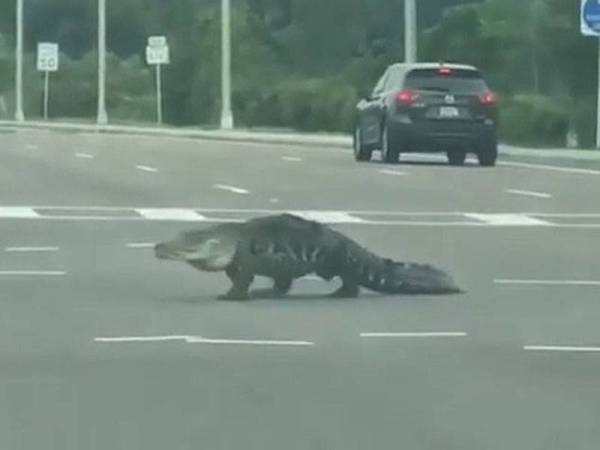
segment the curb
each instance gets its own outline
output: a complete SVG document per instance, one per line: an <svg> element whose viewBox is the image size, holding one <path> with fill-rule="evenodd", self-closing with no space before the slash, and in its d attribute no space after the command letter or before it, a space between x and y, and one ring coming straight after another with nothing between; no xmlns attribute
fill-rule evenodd
<svg viewBox="0 0 600 450"><path fill-rule="evenodd" d="M0 120L0 128L26 129L119 134L176 137L219 141L242 142L305 146L324 146L342 149L350 149L352 145L352 137L343 135L327 135L292 133L287 132L271 133L262 131L238 130L203 130L193 129L146 127L140 126L76 124L64 122L41 122L37 121L19 122L8 120ZM501 144L499 148L500 153L504 155L540 158L552 158L591 161L600 160L600 151L590 150L560 149L533 149Z"/></svg>
<svg viewBox="0 0 600 450"><path fill-rule="evenodd" d="M148 127L112 125L93 125L62 123L28 122L20 123L13 121L0 120L0 127L20 129L51 130L56 131L89 132L115 134L145 135L179 137L183 137L210 140L265 143L274 144L288 144L308 146L320 145L348 149L352 144L352 137L340 135L332 136L320 136L316 134L268 133L256 131L234 130L230 131L222 130L194 130Z"/></svg>

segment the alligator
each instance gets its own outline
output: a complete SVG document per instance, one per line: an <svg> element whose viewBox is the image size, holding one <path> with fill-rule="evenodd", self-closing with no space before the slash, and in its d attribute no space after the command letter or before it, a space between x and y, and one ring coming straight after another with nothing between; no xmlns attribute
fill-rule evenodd
<svg viewBox="0 0 600 450"><path fill-rule="evenodd" d="M315 274L328 282L336 277L341 278L342 286L328 296L338 298L350 298L359 296L360 287L383 294L426 294L433 295L463 293L447 273L428 264L404 263L381 257L371 252L350 238L330 226L289 213L284 213L253 218L241 223L222 223L202 229L182 232L173 239L154 245L154 254L159 259L185 262L200 271L213 272L224 271L233 284L228 292L217 298L232 300L245 300L249 298L248 290L256 276L268 277L274 281L273 292L282 296L289 292L295 279L311 274Z"/></svg>

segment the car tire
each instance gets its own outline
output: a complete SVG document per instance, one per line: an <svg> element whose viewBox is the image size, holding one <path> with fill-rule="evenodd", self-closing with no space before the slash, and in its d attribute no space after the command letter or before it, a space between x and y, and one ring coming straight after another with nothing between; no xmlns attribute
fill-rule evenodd
<svg viewBox="0 0 600 450"><path fill-rule="evenodd" d="M372 154L372 150L368 149L362 142L360 126L357 125L354 132L353 137L353 147L354 157L356 161L361 162L367 162L371 160Z"/></svg>
<svg viewBox="0 0 600 450"><path fill-rule="evenodd" d="M389 132L388 128L385 123L382 128L381 139L381 148L382 162L394 164L399 162L400 152L399 146L397 142L392 137Z"/></svg>
<svg viewBox="0 0 600 450"><path fill-rule="evenodd" d="M490 167L495 166L498 156L498 146L497 141L495 137L491 137L479 146L480 148L477 154L478 161L481 166L486 167Z"/></svg>
<svg viewBox="0 0 600 450"><path fill-rule="evenodd" d="M448 161L450 165L455 166L460 166L464 165L466 158L466 152L464 151L448 151L447 154Z"/></svg>

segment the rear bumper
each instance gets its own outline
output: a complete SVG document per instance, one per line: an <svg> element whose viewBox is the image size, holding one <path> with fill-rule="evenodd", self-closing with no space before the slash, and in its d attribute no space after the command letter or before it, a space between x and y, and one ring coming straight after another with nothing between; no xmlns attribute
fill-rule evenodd
<svg viewBox="0 0 600 450"><path fill-rule="evenodd" d="M403 152L438 152L459 149L474 152L478 151L483 143L496 142L496 127L494 123L477 122L430 120L417 123L402 121L402 117L388 120L388 129L393 140L401 146Z"/></svg>

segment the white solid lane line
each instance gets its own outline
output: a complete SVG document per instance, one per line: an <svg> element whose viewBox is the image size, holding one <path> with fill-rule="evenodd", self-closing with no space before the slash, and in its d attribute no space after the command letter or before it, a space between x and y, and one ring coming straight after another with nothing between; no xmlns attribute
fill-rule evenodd
<svg viewBox="0 0 600 450"><path fill-rule="evenodd" d="M154 173L158 172L158 168L157 170L156 168L144 165L136 165L135 167L140 170L145 172Z"/></svg>
<svg viewBox="0 0 600 450"><path fill-rule="evenodd" d="M226 344L249 345L276 346L313 346L315 342L294 340L255 340L233 339L210 339L199 336L177 335L167 335L165 336L148 336L144 337L136 336L110 337L98 337L94 338L94 342L111 343L153 342L180 341L191 344Z"/></svg>
<svg viewBox="0 0 600 450"><path fill-rule="evenodd" d="M352 215L344 212L328 211L299 211L289 210L288 213L296 215L308 220L327 223L363 223L367 222L366 220Z"/></svg>
<svg viewBox="0 0 600 450"><path fill-rule="evenodd" d="M522 348L527 351L535 351L558 352L600 352L600 347L573 346L557 346L535 345L527 345Z"/></svg>
<svg viewBox="0 0 600 450"><path fill-rule="evenodd" d="M227 191L238 194L249 194L249 191L245 189L233 186L220 184L217 184L213 185L214 188Z"/></svg>
<svg viewBox="0 0 600 450"><path fill-rule="evenodd" d="M38 270L37 270L0 270L0 275L7 276L63 276L67 274L65 271Z"/></svg>
<svg viewBox="0 0 600 450"><path fill-rule="evenodd" d="M93 159L94 157L93 155L85 153L77 153L76 152L75 157L85 159Z"/></svg>
<svg viewBox="0 0 600 450"><path fill-rule="evenodd" d="M201 221L206 220L205 216L198 213L194 210L188 209L166 208L157 209L147 208L142 208L134 210L145 219L154 220Z"/></svg>
<svg viewBox="0 0 600 450"><path fill-rule="evenodd" d="M469 335L465 332L369 332L367 333L360 333L360 337L404 337L408 338L417 337L465 337Z"/></svg>
<svg viewBox="0 0 600 450"><path fill-rule="evenodd" d="M548 199L548 198L552 198L552 195L545 193L532 191L513 189L508 189L507 192L512 194L519 195L528 196L532 197Z"/></svg>
<svg viewBox="0 0 600 450"><path fill-rule="evenodd" d="M59 250L59 247L49 246L45 246L47 247L9 247L5 248L6 253L7 252L54 252Z"/></svg>
<svg viewBox="0 0 600 450"><path fill-rule="evenodd" d="M378 171L383 174L395 176L405 176L409 174L406 172L398 171L396 170L382 169Z"/></svg>
<svg viewBox="0 0 600 450"><path fill-rule="evenodd" d="M282 160L290 162L301 162L302 160L302 158L296 157L285 156L281 157Z"/></svg>
<svg viewBox="0 0 600 450"><path fill-rule="evenodd" d="M13 207L7 206L9 207L0 207L0 218L4 217L9 218L37 218L41 216L32 208L30 207Z"/></svg>
<svg viewBox="0 0 600 450"><path fill-rule="evenodd" d="M142 248L142 249L149 248L154 248L155 244L153 243L129 243L125 245L129 248L137 249Z"/></svg>
<svg viewBox="0 0 600 450"><path fill-rule="evenodd" d="M140 342L153 342L176 341L184 341L189 337L184 335L167 335L165 336L148 336L144 337L138 336L116 337L97 337L93 340L97 342L112 343L117 343Z"/></svg>
<svg viewBox="0 0 600 450"><path fill-rule="evenodd" d="M495 279L494 282L496 284L503 284L526 285L553 285L576 286L600 286L600 281L584 280L556 280L522 279Z"/></svg>
<svg viewBox="0 0 600 450"><path fill-rule="evenodd" d="M465 217L479 220L490 225L503 226L530 226L551 225L549 222L522 214L485 214L471 213L469 214L464 214Z"/></svg>
<svg viewBox="0 0 600 450"><path fill-rule="evenodd" d="M591 175L600 175L600 171L596 170L557 166L541 164L524 163L516 162L499 162L496 164L504 166L521 168L534 169L571 173Z"/></svg>

